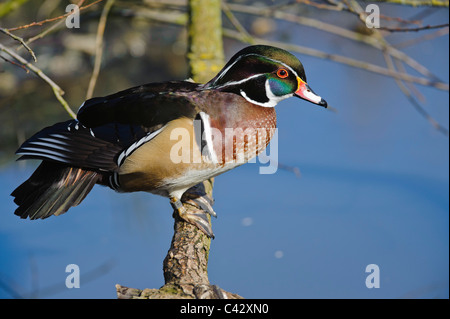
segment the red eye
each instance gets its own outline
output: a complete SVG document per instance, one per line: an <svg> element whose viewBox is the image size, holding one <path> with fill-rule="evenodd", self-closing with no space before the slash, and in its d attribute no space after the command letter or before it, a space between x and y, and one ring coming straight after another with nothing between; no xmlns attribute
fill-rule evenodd
<svg viewBox="0 0 450 319"><path fill-rule="evenodd" d="M288 72L286 69L279 69L277 72L277 76L280 78L284 78L288 77L289 73Z"/></svg>

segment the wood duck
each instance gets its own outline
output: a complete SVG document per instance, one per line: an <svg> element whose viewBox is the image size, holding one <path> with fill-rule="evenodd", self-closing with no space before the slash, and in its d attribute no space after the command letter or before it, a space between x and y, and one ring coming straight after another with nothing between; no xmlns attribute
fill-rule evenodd
<svg viewBox="0 0 450 319"><path fill-rule="evenodd" d="M41 219L65 213L70 207L80 204L96 183L120 192L130 192L143 191L168 197L172 206L184 220L195 225L211 238L213 233L205 212L215 216L210 203L201 198L188 199L202 209L195 213L188 213L181 202L182 195L191 187L240 165L254 157L267 146L276 126L275 104L285 99L294 96L327 108L327 103L310 89L306 82L305 71L300 61L287 51L271 46L256 45L247 47L235 54L219 73L205 85L187 81L174 81L141 85L108 96L89 99L82 104L77 114L77 119L59 123L42 130L23 143L16 153L23 159L38 159L42 161L31 177L12 192L17 207L15 214L22 218ZM227 129L240 129L245 132L244 138L226 133Z"/></svg>

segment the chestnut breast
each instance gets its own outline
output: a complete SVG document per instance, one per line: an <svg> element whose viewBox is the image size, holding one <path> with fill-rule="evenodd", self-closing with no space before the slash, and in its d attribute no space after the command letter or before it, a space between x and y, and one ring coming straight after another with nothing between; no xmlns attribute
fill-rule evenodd
<svg viewBox="0 0 450 319"><path fill-rule="evenodd" d="M212 130L214 150L220 163L229 163L237 161L243 163L258 155L261 151L265 149L273 135L276 128L276 113L274 107L264 107L252 104L239 95L231 93L207 90L191 96L192 102L198 106L202 111L209 115L210 123ZM214 104L210 103L214 100Z"/></svg>

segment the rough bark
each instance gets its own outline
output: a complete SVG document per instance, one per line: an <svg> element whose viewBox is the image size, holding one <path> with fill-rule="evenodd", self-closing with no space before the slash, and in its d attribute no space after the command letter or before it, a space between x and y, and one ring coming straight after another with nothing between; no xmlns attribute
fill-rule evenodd
<svg viewBox="0 0 450 319"><path fill-rule="evenodd" d="M171 246L164 261L163 266L165 285L159 289L146 289L142 290L116 285L118 298L131 299L137 298L142 299L165 299L194 298L201 299L224 298L230 299L243 298L238 295L227 292L209 282L207 269L211 240L196 227L184 221L174 212L175 225ZM222 40L221 5L221 0L189 0L190 17L188 25L189 41L189 50L187 55L189 62L191 77L195 82L204 83L213 77L223 66L224 60ZM208 196L212 203L213 178L196 186L187 191L188 194ZM189 205L184 204L187 210L192 209Z"/></svg>

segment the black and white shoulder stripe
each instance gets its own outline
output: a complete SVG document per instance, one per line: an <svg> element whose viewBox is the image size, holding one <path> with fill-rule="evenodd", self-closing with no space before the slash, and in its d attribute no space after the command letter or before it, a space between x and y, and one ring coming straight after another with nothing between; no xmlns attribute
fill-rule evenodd
<svg viewBox="0 0 450 319"><path fill-rule="evenodd" d="M149 133L132 144L120 153L117 160L117 165L120 166L124 163L125 159L129 156L138 148L143 145L143 144L148 142L158 135L165 127L166 126L164 126L159 129Z"/></svg>
<svg viewBox="0 0 450 319"><path fill-rule="evenodd" d="M213 140L213 130L211 126L210 119L209 115L204 112L199 112L196 117L194 121L194 130L196 137L197 143L200 147L201 154L207 158L207 160L213 163L218 163L217 155L214 149Z"/></svg>

